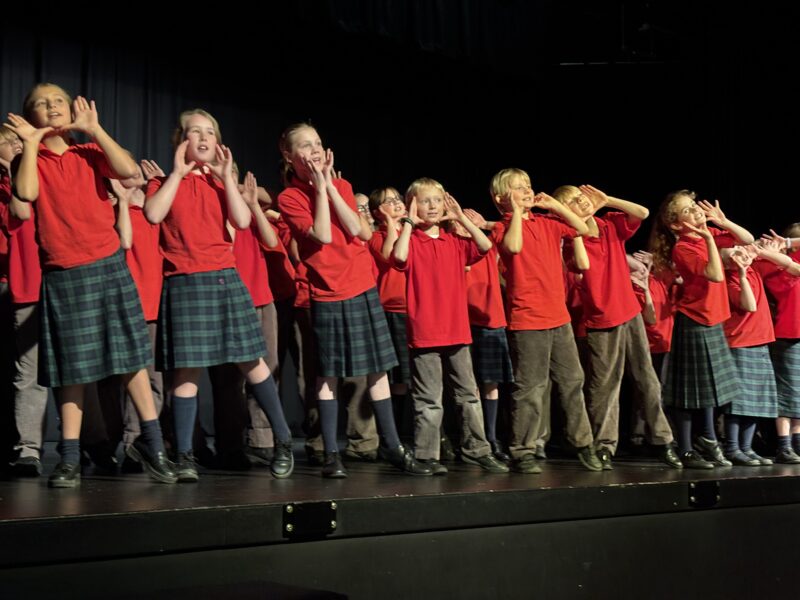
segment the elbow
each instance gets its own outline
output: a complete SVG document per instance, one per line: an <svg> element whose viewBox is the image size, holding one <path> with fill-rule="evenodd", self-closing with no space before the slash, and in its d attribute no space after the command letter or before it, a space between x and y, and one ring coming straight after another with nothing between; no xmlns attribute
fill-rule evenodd
<svg viewBox="0 0 800 600"><path fill-rule="evenodd" d="M591 265L587 262L576 262L575 267L580 271L584 272L589 270Z"/></svg>
<svg viewBox="0 0 800 600"><path fill-rule="evenodd" d="M503 247L508 253L513 254L519 254L522 249L522 243L503 243Z"/></svg>
<svg viewBox="0 0 800 600"><path fill-rule="evenodd" d="M585 222L581 222L580 226L576 226L575 229L577 233L579 236L583 236L589 233L589 229Z"/></svg>
<svg viewBox="0 0 800 600"><path fill-rule="evenodd" d="M721 283L725 281L724 275L722 274L713 273L711 274L707 274L706 277L710 282L715 283Z"/></svg>
<svg viewBox="0 0 800 600"><path fill-rule="evenodd" d="M643 221L647 219L649 217L650 213L649 209L642 207L639 214L635 216L637 219Z"/></svg>
<svg viewBox="0 0 800 600"><path fill-rule="evenodd" d="M27 186L21 185L15 187L13 195L23 202L34 202L38 197L38 189L33 189Z"/></svg>
<svg viewBox="0 0 800 600"><path fill-rule="evenodd" d="M125 250L130 250L132 247L132 241L131 239L124 236L120 238L120 243L121 247Z"/></svg>
<svg viewBox="0 0 800 600"><path fill-rule="evenodd" d="M152 224L157 225L161 223L165 216L160 214L154 209L148 207L151 206L146 203L144 209L144 214L148 222Z"/></svg>
<svg viewBox="0 0 800 600"><path fill-rule="evenodd" d="M327 235L323 235L317 236L317 240L320 244L325 245L331 244L332 242L332 238L330 234L325 234Z"/></svg>

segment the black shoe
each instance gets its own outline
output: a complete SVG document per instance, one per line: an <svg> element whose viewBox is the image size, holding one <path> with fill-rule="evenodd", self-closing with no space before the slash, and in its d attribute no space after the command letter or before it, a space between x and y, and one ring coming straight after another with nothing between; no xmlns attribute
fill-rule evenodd
<svg viewBox="0 0 800 600"><path fill-rule="evenodd" d="M270 467L272 476L278 479L288 478L292 474L294 467L294 459L292 451L292 444L291 440L283 442L275 440L274 457Z"/></svg>
<svg viewBox="0 0 800 600"><path fill-rule="evenodd" d="M81 467L80 464L76 464L60 462L56 466L53 472L48 479L48 486L52 488L73 488L80 485L81 476L80 471Z"/></svg>
<svg viewBox="0 0 800 600"><path fill-rule="evenodd" d="M751 449L748 451L744 451L744 454L750 458L754 459L759 461L762 466L768 466L773 465L773 461L770 459L761 456Z"/></svg>
<svg viewBox="0 0 800 600"><path fill-rule="evenodd" d="M672 468L678 469L682 469L684 466L671 444L668 444L658 448L658 456L659 460Z"/></svg>
<svg viewBox="0 0 800 600"><path fill-rule="evenodd" d="M456 454L452 444L448 437L443 435L440 440L440 460L445 461L454 461L456 458Z"/></svg>
<svg viewBox="0 0 800 600"><path fill-rule="evenodd" d="M340 454L337 452L324 452L324 463L322 469L322 476L326 478L332 478L336 479L345 478L348 476L347 472L341 460Z"/></svg>
<svg viewBox="0 0 800 600"><path fill-rule="evenodd" d="M316 450L311 446L305 444L304 449L306 454L307 460L310 466L324 466L326 457L324 452Z"/></svg>
<svg viewBox="0 0 800 600"><path fill-rule="evenodd" d="M193 483L198 481L199 477L196 459L192 452L178 454L177 460L175 466L175 473L177 482L184 483Z"/></svg>
<svg viewBox="0 0 800 600"><path fill-rule="evenodd" d="M127 454L127 448L125 449L126 454L121 465L120 469L122 473L129 474L136 474L144 472L144 467L138 462L132 459Z"/></svg>
<svg viewBox="0 0 800 600"><path fill-rule="evenodd" d="M274 449L270 447L265 448L245 446L243 450L245 455L252 466L261 466L270 467L274 457Z"/></svg>
<svg viewBox="0 0 800 600"><path fill-rule="evenodd" d="M800 464L800 456L793 451L792 448L786 448L784 449L779 449L776 454L774 463L778 464Z"/></svg>
<svg viewBox="0 0 800 600"><path fill-rule="evenodd" d="M504 449L500 443L496 441L490 441L491 452L496 459L501 462L507 465L511 463L511 457Z"/></svg>
<svg viewBox="0 0 800 600"><path fill-rule="evenodd" d="M508 466L500 461L491 453L480 457L471 457L462 453L461 458L463 462L481 467L486 472L497 474L501 474L508 473L510 470Z"/></svg>
<svg viewBox="0 0 800 600"><path fill-rule="evenodd" d="M119 468L119 464L109 442L104 440L95 444L82 446L82 456L81 463L85 465L92 463L99 470L106 473L116 473Z"/></svg>
<svg viewBox="0 0 800 600"><path fill-rule="evenodd" d="M512 462L511 469L515 472L525 474L539 474L542 472L541 468L537 463L534 453L529 453L524 455L519 459Z"/></svg>
<svg viewBox="0 0 800 600"><path fill-rule="evenodd" d="M349 448L345 448L343 455L344 459L348 461L369 462L369 463L376 462L378 458L378 450L370 451L359 451Z"/></svg>
<svg viewBox="0 0 800 600"><path fill-rule="evenodd" d="M167 458L166 454L163 450L151 455L148 448L140 438L137 438L131 445L126 448L126 455L135 461L141 463L144 468L152 479L159 482L172 484L178 481L173 465Z"/></svg>
<svg viewBox="0 0 800 600"><path fill-rule="evenodd" d="M613 470L613 467L610 450L606 448L601 448L596 451L597 458L600 462L603 470Z"/></svg>
<svg viewBox="0 0 800 600"><path fill-rule="evenodd" d="M39 477L42 473L42 465L40 459L34 456L18 457L11 465L13 475L19 477Z"/></svg>
<svg viewBox="0 0 800 600"><path fill-rule="evenodd" d="M693 447L702 457L702 458L719 466L726 467L732 466L731 462L725 458L722 448L717 440L710 440L702 436L698 436L693 443Z"/></svg>
<svg viewBox="0 0 800 600"><path fill-rule="evenodd" d="M714 469L714 463L707 461L696 452L693 450L684 453L679 457L685 468L690 469Z"/></svg>
<svg viewBox="0 0 800 600"><path fill-rule="evenodd" d="M761 467L761 461L757 459L750 457L740 450L735 453L726 455L726 459L731 462L733 466Z"/></svg>
<svg viewBox="0 0 800 600"><path fill-rule="evenodd" d="M537 444L534 451L534 455L537 460L546 460L547 456L546 455L545 446L542 444Z"/></svg>
<svg viewBox="0 0 800 600"><path fill-rule="evenodd" d="M412 475L429 476L433 474L432 469L428 466L417 461L410 450L409 450L401 443L398 447L391 449L385 449L384 454L389 462L395 467L408 474Z"/></svg>
<svg viewBox="0 0 800 600"><path fill-rule="evenodd" d="M439 460L435 459L418 459L418 462L430 468L433 476L442 476L447 474L448 470Z"/></svg>
<svg viewBox="0 0 800 600"><path fill-rule="evenodd" d="M587 446L577 451L577 458L585 468L591 471L598 472L604 470L604 464L601 462L592 446Z"/></svg>

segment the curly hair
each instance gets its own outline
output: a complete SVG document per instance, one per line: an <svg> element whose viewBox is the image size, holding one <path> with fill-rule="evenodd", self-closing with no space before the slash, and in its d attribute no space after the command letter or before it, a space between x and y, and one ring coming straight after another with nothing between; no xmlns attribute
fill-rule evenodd
<svg viewBox="0 0 800 600"><path fill-rule="evenodd" d="M683 197L688 197L694 200L696 196L694 192L687 189L670 192L660 206L657 217L653 224L648 243L648 249L653 255L655 273L673 270L671 254L678 237L670 227L677 219L677 213L675 207L676 201Z"/></svg>

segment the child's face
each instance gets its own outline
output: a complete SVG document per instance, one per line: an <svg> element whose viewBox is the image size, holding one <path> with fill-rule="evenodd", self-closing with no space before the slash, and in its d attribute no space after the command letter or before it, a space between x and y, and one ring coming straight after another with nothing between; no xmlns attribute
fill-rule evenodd
<svg viewBox="0 0 800 600"><path fill-rule="evenodd" d="M72 123L71 109L67 93L58 86L46 85L37 88L31 100L31 118L33 126L40 128L49 126L58 129Z"/></svg>
<svg viewBox="0 0 800 600"><path fill-rule="evenodd" d="M310 127L304 127L292 133L291 140L291 151L284 157L291 162L296 173L308 175L305 165L305 161L312 162L321 171L325 161L325 152L320 138L316 130Z"/></svg>
<svg viewBox="0 0 800 600"><path fill-rule="evenodd" d="M697 227L701 227L706 221L706 215L693 199L688 196L680 196L674 202L674 209L676 217L675 221L671 224L671 228L678 232L682 232L686 230L685 223Z"/></svg>
<svg viewBox="0 0 800 600"><path fill-rule="evenodd" d="M189 142L187 148L186 155L187 161L196 161L199 163L209 163L214 162L216 155L216 149L218 141L213 123L206 117L200 114L190 115L186 123L184 134L185 139Z"/></svg>
<svg viewBox="0 0 800 600"><path fill-rule="evenodd" d="M590 200L582 193L578 193L567 200L564 203L572 212L582 219L585 220L594 214L594 206Z"/></svg>
<svg viewBox="0 0 800 600"><path fill-rule="evenodd" d="M417 212L418 217L426 224L432 225L438 223L444 215L444 195L438 188L431 186L424 186L418 189L416 196Z"/></svg>
<svg viewBox="0 0 800 600"><path fill-rule="evenodd" d="M514 201L525 209L530 209L534 204L534 193L532 189L530 180L520 175L515 175L508 181L508 191L507 196L503 198L504 209L509 213L512 209Z"/></svg>
<svg viewBox="0 0 800 600"><path fill-rule="evenodd" d="M357 211L358 209L359 214L363 216L371 226L374 224L374 219L369 209L369 198L363 194L359 194L355 196Z"/></svg>
<svg viewBox="0 0 800 600"><path fill-rule="evenodd" d="M398 219L406 215L406 208L402 198L393 190L385 190L385 194L378 211L388 218Z"/></svg>
<svg viewBox="0 0 800 600"><path fill-rule="evenodd" d="M23 148L22 143L18 136L9 130L6 131L10 134L8 137L0 137L0 159L9 163L14 159L14 157L21 153Z"/></svg>

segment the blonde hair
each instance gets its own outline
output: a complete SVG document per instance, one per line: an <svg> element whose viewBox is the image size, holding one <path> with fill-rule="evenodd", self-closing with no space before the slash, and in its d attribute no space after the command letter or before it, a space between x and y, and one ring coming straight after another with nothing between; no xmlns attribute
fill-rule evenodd
<svg viewBox="0 0 800 600"><path fill-rule="evenodd" d="M28 122L32 121L32 113L34 97L37 90L43 87L52 87L56 88L62 92L70 109L70 116L73 117L72 112L72 104L73 100L70 94L62 87L56 84L48 82L39 82L28 92L23 101L23 115Z"/></svg>
<svg viewBox="0 0 800 600"><path fill-rule="evenodd" d="M440 191L443 195L446 193L443 185L434 179L424 177L416 180L411 183L406 192L405 197L406 204L408 204L417 194L422 187L432 187Z"/></svg>
<svg viewBox="0 0 800 600"><path fill-rule="evenodd" d="M6 127L0 126L0 138L4 139L10 143L12 143L17 140L21 140L18 135L11 130Z"/></svg>
<svg viewBox="0 0 800 600"><path fill-rule="evenodd" d="M578 187L571 185L562 185L555 190L552 195L558 201L563 204L567 204L568 202L582 193Z"/></svg>
<svg viewBox="0 0 800 600"><path fill-rule="evenodd" d="M291 153L292 145L292 138L299 130L307 128L316 131L313 125L309 122L299 122L289 126L284 130L279 139L279 149L281 156L281 176L283 184L288 187L291 176L295 173L291 161L286 158L285 154Z"/></svg>
<svg viewBox="0 0 800 600"><path fill-rule="evenodd" d="M203 109L199 108L184 111L179 115L178 125L173 134L172 141L175 148L183 142L186 138L186 129L188 121L192 116L197 115L205 117L212 123L218 143L222 143L222 137L220 128L218 122L210 113Z"/></svg>
<svg viewBox="0 0 800 600"><path fill-rule="evenodd" d="M678 238L670 226L677 221L678 214L674 206L678 200L684 197L695 199L697 194L687 189L670 192L660 206L657 218L653 224L648 243L648 250L653 254L654 264L654 272L657 273L672 269L672 251Z"/></svg>
<svg viewBox="0 0 800 600"><path fill-rule="evenodd" d="M800 237L800 223L793 223L786 228L783 233L783 237Z"/></svg>
<svg viewBox="0 0 800 600"><path fill-rule="evenodd" d="M516 168L506 168L495 174L490 182L489 191L492 201L497 209L502 215L505 211L504 207L498 201L498 196L502 199L510 196L510 183L513 178L519 177L531 184L530 176L523 170Z"/></svg>

